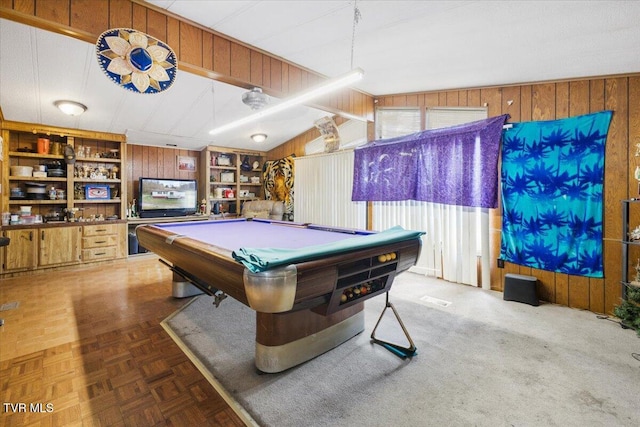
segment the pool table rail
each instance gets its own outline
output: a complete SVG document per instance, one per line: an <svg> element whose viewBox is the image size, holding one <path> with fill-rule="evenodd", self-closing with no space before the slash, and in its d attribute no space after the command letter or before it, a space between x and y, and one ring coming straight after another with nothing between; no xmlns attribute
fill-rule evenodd
<svg viewBox="0 0 640 427"><path fill-rule="evenodd" d="M219 247L186 237L176 238L175 234L153 225L143 225L136 228L139 244L164 259L205 283L210 284L215 290L200 289L212 296L216 290L220 290L242 303L249 306L242 278L245 267L232 259L230 251Z"/></svg>

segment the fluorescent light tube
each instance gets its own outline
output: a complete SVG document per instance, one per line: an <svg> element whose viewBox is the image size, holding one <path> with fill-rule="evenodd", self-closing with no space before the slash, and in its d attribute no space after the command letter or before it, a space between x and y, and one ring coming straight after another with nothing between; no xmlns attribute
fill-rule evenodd
<svg viewBox="0 0 640 427"><path fill-rule="evenodd" d="M328 80L317 86L309 89L270 107L261 110L253 114L213 129L208 133L211 135L216 135L243 125L283 111L289 108L306 102L346 86L361 79L364 74L363 69L357 68L344 75Z"/></svg>

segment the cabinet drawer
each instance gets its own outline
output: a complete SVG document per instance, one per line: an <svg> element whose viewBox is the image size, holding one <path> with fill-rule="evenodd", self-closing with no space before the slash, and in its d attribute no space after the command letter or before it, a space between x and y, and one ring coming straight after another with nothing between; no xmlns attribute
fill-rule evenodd
<svg viewBox="0 0 640 427"><path fill-rule="evenodd" d="M112 234L117 234L117 224L103 224L99 225L92 225L83 227L83 236L100 236Z"/></svg>
<svg viewBox="0 0 640 427"><path fill-rule="evenodd" d="M114 235L98 235L96 236L83 237L83 249L96 248L102 247L115 246L117 242L117 237Z"/></svg>
<svg viewBox="0 0 640 427"><path fill-rule="evenodd" d="M116 256L116 249L115 245L110 247L101 247L97 248L83 249L82 253L83 261L99 260L104 259L114 259Z"/></svg>

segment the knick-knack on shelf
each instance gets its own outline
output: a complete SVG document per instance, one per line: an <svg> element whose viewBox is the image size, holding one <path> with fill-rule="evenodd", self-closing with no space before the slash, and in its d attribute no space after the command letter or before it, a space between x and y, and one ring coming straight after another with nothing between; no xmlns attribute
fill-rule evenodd
<svg viewBox="0 0 640 427"><path fill-rule="evenodd" d="M247 171L251 170L251 166L249 162L249 157L247 156L245 156L241 164L241 168L243 171Z"/></svg>

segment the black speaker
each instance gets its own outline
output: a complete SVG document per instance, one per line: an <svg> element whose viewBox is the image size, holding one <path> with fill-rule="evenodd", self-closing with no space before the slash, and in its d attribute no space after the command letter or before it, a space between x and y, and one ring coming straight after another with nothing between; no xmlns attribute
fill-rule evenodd
<svg viewBox="0 0 640 427"><path fill-rule="evenodd" d="M504 289L503 294L503 299L509 301L513 301L525 303L534 306L539 306L539 301L536 288L537 282L537 278L535 277L509 273L505 275Z"/></svg>
<svg viewBox="0 0 640 427"><path fill-rule="evenodd" d="M135 233L129 233L128 238L128 254L130 255L137 254L139 249L137 237L136 237Z"/></svg>

